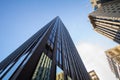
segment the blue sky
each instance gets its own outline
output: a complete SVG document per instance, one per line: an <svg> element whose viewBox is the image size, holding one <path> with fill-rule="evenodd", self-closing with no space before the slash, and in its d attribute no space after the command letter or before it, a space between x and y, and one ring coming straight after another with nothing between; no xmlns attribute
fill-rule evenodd
<svg viewBox="0 0 120 80"><path fill-rule="evenodd" d="M106 50L110 48L115 47L117 44L111 40L99 34L94 31L91 24L90 23L88 18L88 14L93 11L90 3L89 0L0 0L0 44L1 44L0 49L1 56L0 57L0 61L1 61L11 53L18 47L26 40L36 32L42 27L55 17L58 16L60 17L70 33L71 36L74 42L77 47L78 51L81 52L80 54L88 70L91 70L87 67L93 64L92 62L88 64L87 64L91 58L99 55L100 56L105 59L104 50ZM101 78L101 80L108 80L108 79L109 75L104 76L99 70L100 67L95 68L98 72ZM105 63L101 65L104 67L102 69L108 64L107 63ZM90 50L90 52L83 52L86 51L85 48L89 50L88 51ZM99 62L95 62L96 64L100 62L102 63L102 61L97 61ZM94 49L98 49L98 51L94 51ZM113 76L112 78L109 79L114 80ZM89 55L94 55L92 56L90 57ZM100 57L99 60L102 60ZM95 64L92 66L96 66ZM100 66L99 63L98 66ZM91 48L92 45L92 50ZM84 49L82 48L85 47ZM102 57L101 55L102 52Z"/></svg>
<svg viewBox="0 0 120 80"><path fill-rule="evenodd" d="M74 41L78 41L79 38L83 39L85 38L84 36L86 32L89 32L88 28L91 29L91 27L87 27L85 26L86 22L88 24L87 16L86 16L88 12L90 12L91 6L90 6L89 1L83 1L75 0L77 1L69 0L45 0L41 1L41 0L36 1L32 0L23 0L17 1L13 0L9 1L1 0L0 3L0 27L1 27L0 31L1 41L0 40L2 47L1 45L0 51L5 54L0 58L0 59L2 58L13 51L14 50L21 44L37 31L51 20L55 17L58 16L62 19L69 31ZM87 5L88 3L89 5ZM88 9L89 7L90 9Z"/></svg>

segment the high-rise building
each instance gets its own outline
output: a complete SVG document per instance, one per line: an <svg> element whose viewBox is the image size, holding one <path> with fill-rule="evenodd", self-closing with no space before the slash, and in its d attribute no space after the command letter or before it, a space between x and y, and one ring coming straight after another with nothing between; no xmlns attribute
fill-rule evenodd
<svg viewBox="0 0 120 80"><path fill-rule="evenodd" d="M115 75L116 77L120 79L120 46L117 46L117 47L107 50L106 53L107 59L111 70Z"/></svg>
<svg viewBox="0 0 120 80"><path fill-rule="evenodd" d="M89 74L91 78L91 80L99 80L99 78L94 70L93 70L89 72Z"/></svg>
<svg viewBox="0 0 120 80"><path fill-rule="evenodd" d="M0 63L0 80L41 80L56 80L58 74L62 72L62 76L60 76L60 79L69 80L90 80L90 77L79 55L71 38L68 31L67 30L62 22L59 17L57 17L51 21L26 41L18 48Z"/></svg>
<svg viewBox="0 0 120 80"><path fill-rule="evenodd" d="M111 0L113 1L109 1L102 4L100 8L99 8L95 11L89 14L89 18L93 26L94 30L103 35L106 36L111 39L118 43L120 43L120 0Z"/></svg>

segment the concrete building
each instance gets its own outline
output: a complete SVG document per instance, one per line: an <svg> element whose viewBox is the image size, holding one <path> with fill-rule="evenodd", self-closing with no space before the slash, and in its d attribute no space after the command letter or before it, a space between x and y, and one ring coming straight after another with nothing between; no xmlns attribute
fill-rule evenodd
<svg viewBox="0 0 120 80"><path fill-rule="evenodd" d="M64 80L64 73L62 71L60 74L59 72L56 76L56 80Z"/></svg>
<svg viewBox="0 0 120 80"><path fill-rule="evenodd" d="M111 0L113 1L109 1L102 4L100 8L99 8L95 11L89 14L89 18L92 25L94 29L94 30L103 35L113 40L118 43L120 43L120 0Z"/></svg>
<svg viewBox="0 0 120 80"><path fill-rule="evenodd" d="M57 70L61 70L63 73L60 79L69 80L90 80L89 74L88 73L81 59L73 42L69 34L69 33L62 22L59 17L57 17L54 19L42 28L36 33L26 41L18 48L0 63L0 80L40 80L56 80L56 75L59 74L55 71Z"/></svg>
<svg viewBox="0 0 120 80"><path fill-rule="evenodd" d="M118 73L116 77L120 80L120 54L118 57L117 55L114 59L113 57L113 61L117 70L117 74Z"/></svg>
<svg viewBox="0 0 120 80"><path fill-rule="evenodd" d="M111 70L115 75L119 80L120 78L120 70L119 72L120 66L119 68L120 64L120 46L117 46L117 47L107 50L106 53L107 59Z"/></svg>
<svg viewBox="0 0 120 80"><path fill-rule="evenodd" d="M91 78L91 80L100 80L95 71L93 70L89 72L89 74Z"/></svg>

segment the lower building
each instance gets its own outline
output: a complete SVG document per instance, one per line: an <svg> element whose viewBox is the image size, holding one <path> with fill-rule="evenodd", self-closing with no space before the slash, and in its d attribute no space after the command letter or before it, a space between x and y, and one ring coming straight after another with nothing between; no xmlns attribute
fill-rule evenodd
<svg viewBox="0 0 120 80"><path fill-rule="evenodd" d="M120 79L120 55L118 56L114 58L113 57L113 61L115 65L117 72L116 70L117 75L118 76L116 77Z"/></svg>
<svg viewBox="0 0 120 80"><path fill-rule="evenodd" d="M94 70L93 70L89 72L89 74L91 78L91 80L99 80L99 78Z"/></svg>
<svg viewBox="0 0 120 80"><path fill-rule="evenodd" d="M62 71L60 74L59 72L56 76L56 80L64 80L64 73Z"/></svg>
<svg viewBox="0 0 120 80"><path fill-rule="evenodd" d="M109 38L118 43L120 43L120 0L111 0L113 1L109 1L102 4L101 7L89 14L89 18L92 25L95 31ZM101 0L103 1L105 0Z"/></svg>
<svg viewBox="0 0 120 80"><path fill-rule="evenodd" d="M119 78L120 74L120 70L119 72L120 66L119 68L120 64L120 46L117 46L117 47L107 50L106 53L107 59L111 70L115 75L116 77L120 79L120 76Z"/></svg>

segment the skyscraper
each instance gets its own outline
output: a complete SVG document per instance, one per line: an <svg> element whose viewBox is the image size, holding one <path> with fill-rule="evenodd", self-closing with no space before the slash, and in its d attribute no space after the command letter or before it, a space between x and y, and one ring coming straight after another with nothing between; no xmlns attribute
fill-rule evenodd
<svg viewBox="0 0 120 80"><path fill-rule="evenodd" d="M106 54L109 65L111 70L115 75L116 77L120 79L120 46L117 46L113 48L106 51Z"/></svg>
<svg viewBox="0 0 120 80"><path fill-rule="evenodd" d="M63 77L64 78L60 77L60 79L69 80L90 80L89 74L88 73L79 55L71 38L68 31L67 30L62 22L59 17L57 17L51 21L26 41L18 48L0 63L0 79L5 80L9 80L7 79L14 80L36 80L56 80L59 73L62 73Z"/></svg>
<svg viewBox="0 0 120 80"><path fill-rule="evenodd" d="M89 18L93 26L94 30L103 35L106 36L111 39L118 43L120 43L120 0L114 0L110 1L107 1L101 5L102 6L95 11L89 14Z"/></svg>

